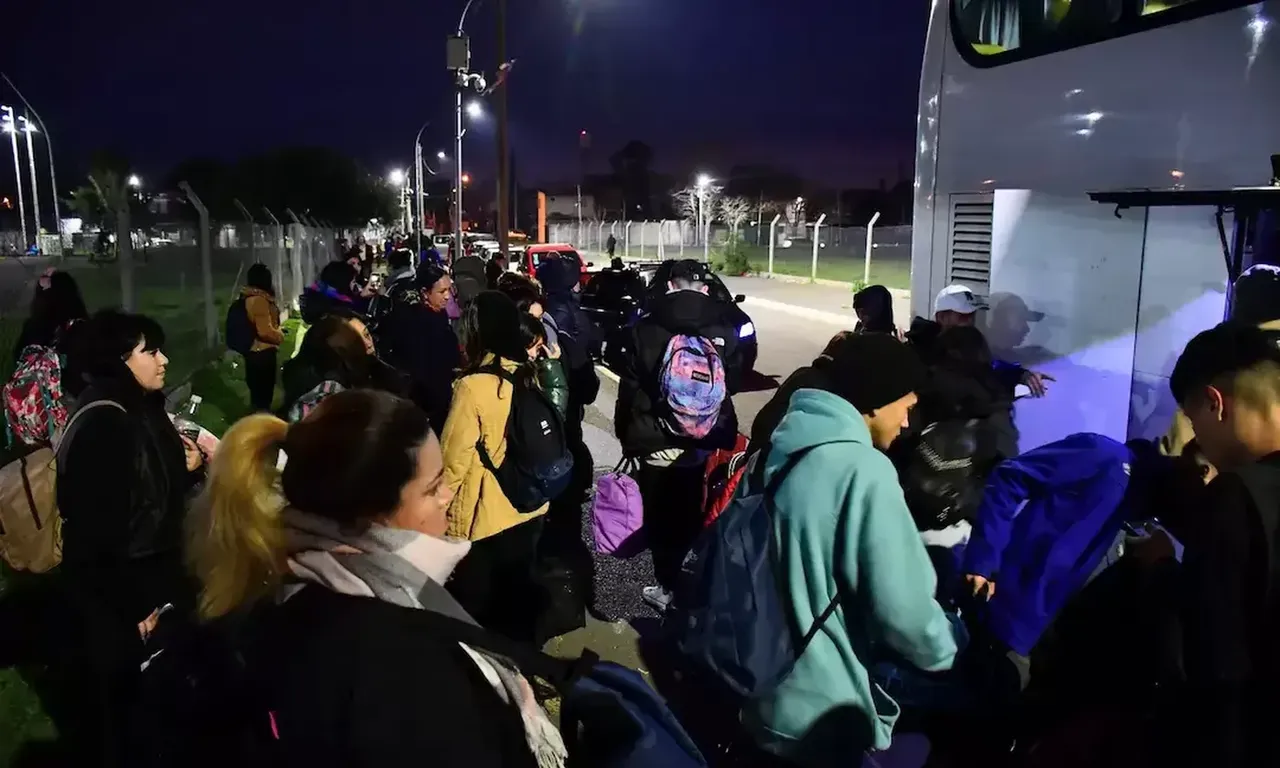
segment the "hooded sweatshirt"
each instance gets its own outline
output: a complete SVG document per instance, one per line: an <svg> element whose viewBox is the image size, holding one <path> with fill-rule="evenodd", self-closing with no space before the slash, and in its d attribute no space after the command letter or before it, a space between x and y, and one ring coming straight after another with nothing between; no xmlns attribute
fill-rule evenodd
<svg viewBox="0 0 1280 768"><path fill-rule="evenodd" d="M794 454L808 449L781 485L775 498L774 534L779 558L779 575L794 629L802 636L837 595L838 606L778 686L746 703L742 719L762 747L804 766L848 765L861 750L888 748L900 707L869 679L868 668L889 657L931 672L949 669L958 651L950 622L934 598L935 574L904 500L893 465L873 444L864 417L843 398L815 389L799 389L791 399L789 410L773 435L764 473L766 484Z"/></svg>

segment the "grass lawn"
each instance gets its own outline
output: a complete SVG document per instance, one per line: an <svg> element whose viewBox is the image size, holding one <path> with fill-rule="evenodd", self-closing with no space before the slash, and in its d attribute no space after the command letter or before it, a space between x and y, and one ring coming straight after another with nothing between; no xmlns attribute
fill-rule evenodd
<svg viewBox="0 0 1280 768"><path fill-rule="evenodd" d="M42 669L0 669L0 766L10 766L25 742L50 742L56 739L56 730L29 680L35 680ZM249 412L248 393L243 380L243 367L237 359L219 359L200 368L191 376L192 391L203 398L199 420L207 429L221 436L230 425ZM183 314L180 305L173 307L171 316L161 320L170 336L165 351L172 354L177 362L173 366L197 364L208 357L200 353L203 348L202 314L194 326L181 326ZM22 581L40 577L10 572L0 563L0 600L8 590L22 589ZM282 362L290 356L297 338L298 320L291 320L286 325L286 342L279 355ZM150 291L138 302L142 311L159 317L164 298L158 304ZM89 302L91 290L100 290L100 284L84 279L82 286ZM185 354L179 347L184 341L196 347L193 354ZM0 631L21 631L20 627L2 627ZM170 381L176 383L181 379L171 376ZM170 330L171 323L175 325L176 333ZM0 339L6 330L0 327ZM102 306L91 302L90 307Z"/></svg>

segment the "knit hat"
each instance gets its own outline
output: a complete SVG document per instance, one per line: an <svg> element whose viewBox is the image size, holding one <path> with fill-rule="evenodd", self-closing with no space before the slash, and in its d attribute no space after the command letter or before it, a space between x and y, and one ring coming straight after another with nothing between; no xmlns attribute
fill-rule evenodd
<svg viewBox="0 0 1280 768"><path fill-rule="evenodd" d="M1280 333L1263 330L1254 325L1236 321L1226 321L1193 337L1177 360L1170 378L1170 389L1176 401L1181 405L1197 390L1209 385L1220 378L1249 368L1264 361L1280 363Z"/></svg>
<svg viewBox="0 0 1280 768"><path fill-rule="evenodd" d="M831 346L831 361L825 368L831 380L831 391L847 400L861 413L868 414L920 389L926 381L927 372L916 351L887 333L844 337Z"/></svg>
<svg viewBox="0 0 1280 768"><path fill-rule="evenodd" d="M1231 308L1231 318L1244 323L1256 325L1280 319L1280 268L1269 264L1257 264L1242 273L1234 284Z"/></svg>
<svg viewBox="0 0 1280 768"><path fill-rule="evenodd" d="M481 346L487 351L509 360L518 361L527 360L528 354L522 341L521 328L521 313L514 301L506 295L498 291L488 290L478 294L474 301L474 307Z"/></svg>

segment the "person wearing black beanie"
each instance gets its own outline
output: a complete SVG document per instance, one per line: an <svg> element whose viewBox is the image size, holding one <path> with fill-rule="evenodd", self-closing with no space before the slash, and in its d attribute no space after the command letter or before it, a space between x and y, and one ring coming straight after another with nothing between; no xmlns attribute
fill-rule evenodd
<svg viewBox="0 0 1280 768"><path fill-rule="evenodd" d="M482 291L464 309L458 325L465 356L462 374L454 386L452 405L441 436L444 459L444 480L455 494L448 511L448 536L471 540L471 551L447 585L456 598L482 626L523 642L533 642L537 614L544 600L533 577L534 560L548 505L529 511L520 511L512 504L492 468L502 466L509 449L507 429L519 377L533 374L521 330L522 314L512 299L499 291Z"/></svg>
<svg viewBox="0 0 1280 768"><path fill-rule="evenodd" d="M831 765L831 755L862 755L891 745L893 722L876 714L897 709L888 692L871 681L878 663L891 656L899 666L940 673L951 667L958 653L957 631L934 597L937 579L902 492L894 465L883 452L900 433L927 373L916 351L889 334L868 334L836 340L819 388L801 387L792 395L787 411L762 452L755 457L743 481L746 493L767 492L771 499L771 550L779 554L775 572L788 625L810 640L783 681L748 699L741 711L741 722L760 747L796 765Z"/></svg>
<svg viewBox="0 0 1280 768"><path fill-rule="evenodd" d="M388 287L389 312L376 323L377 345L380 356L389 363L407 374L411 380L410 398L428 414L433 428L437 433L441 431L450 408L454 376L461 362L457 338L450 323L446 309L452 286L450 276L436 264L423 264L413 277L403 275Z"/></svg>

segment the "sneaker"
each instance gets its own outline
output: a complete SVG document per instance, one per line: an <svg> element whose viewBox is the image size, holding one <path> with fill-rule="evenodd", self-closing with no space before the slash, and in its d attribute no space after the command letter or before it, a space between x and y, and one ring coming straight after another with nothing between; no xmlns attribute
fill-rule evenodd
<svg viewBox="0 0 1280 768"><path fill-rule="evenodd" d="M645 602L659 611L663 612L667 610L673 598L672 594L664 589L660 586L650 586L642 588L642 597Z"/></svg>

